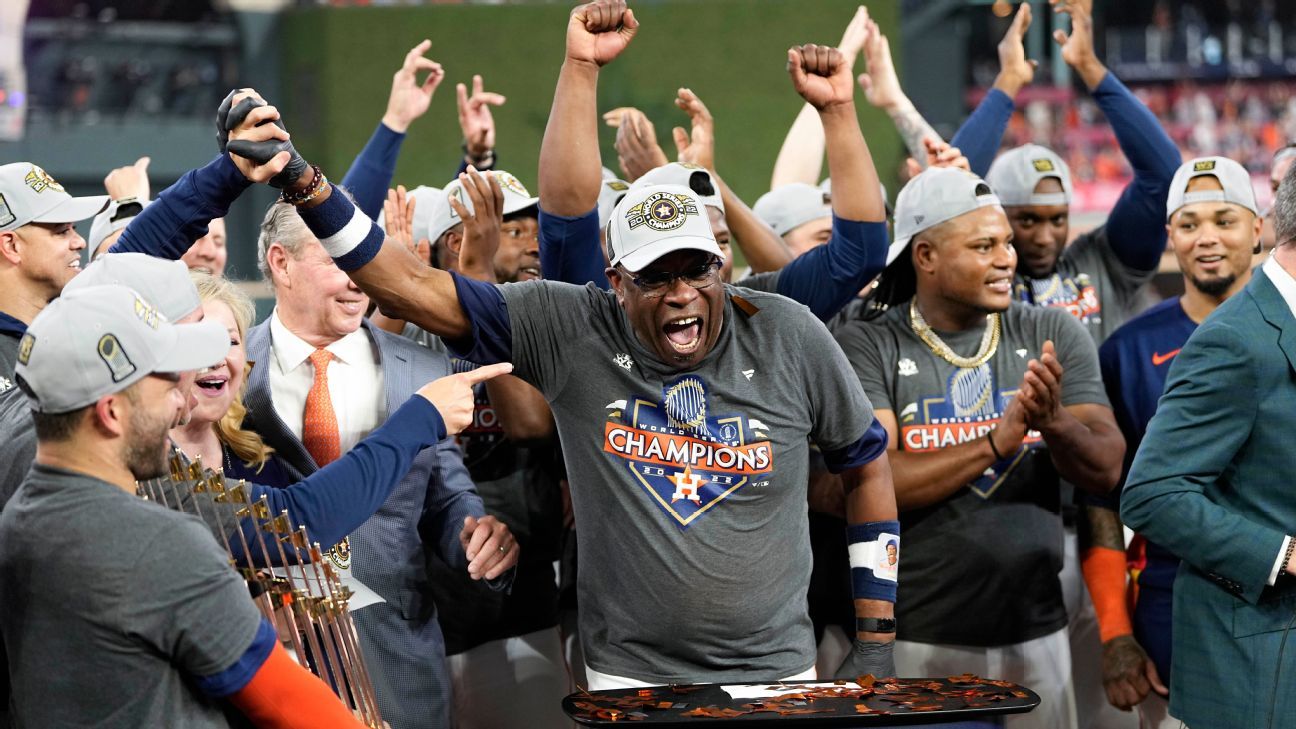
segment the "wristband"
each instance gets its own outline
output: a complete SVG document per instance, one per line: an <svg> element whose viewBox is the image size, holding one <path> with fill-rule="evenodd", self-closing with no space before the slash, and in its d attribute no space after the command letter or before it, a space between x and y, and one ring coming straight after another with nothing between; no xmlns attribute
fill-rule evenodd
<svg viewBox="0 0 1296 729"><path fill-rule="evenodd" d="M853 598L858 599L872 599L895 603L898 580L899 542L900 525L898 521L892 520L851 525L847 526L848 552L851 570Z"/></svg>
<svg viewBox="0 0 1296 729"><path fill-rule="evenodd" d="M375 257L381 248L385 237L381 229L353 204L350 199L334 185L327 183L331 193L320 205L309 208L297 207L298 214L334 261L344 271L353 271L363 266Z"/></svg>
<svg viewBox="0 0 1296 729"><path fill-rule="evenodd" d="M992 434L994 429L992 428L991 430L987 431L985 436L988 442L993 455L996 459L996 462L1005 460L1004 456L1000 454L993 441Z"/></svg>
<svg viewBox="0 0 1296 729"><path fill-rule="evenodd" d="M896 620L892 618L866 618L856 617L856 631L870 633L896 633L897 629Z"/></svg>

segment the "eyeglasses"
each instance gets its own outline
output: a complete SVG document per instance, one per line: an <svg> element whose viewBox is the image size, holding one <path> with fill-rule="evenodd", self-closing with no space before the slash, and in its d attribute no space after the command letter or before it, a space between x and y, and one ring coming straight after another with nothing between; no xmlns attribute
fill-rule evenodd
<svg viewBox="0 0 1296 729"><path fill-rule="evenodd" d="M671 290L676 279L682 279L686 284L695 289L704 289L714 284L717 280L721 263L714 258L706 263L679 272L661 271L648 272L637 276L630 273L631 281L639 288L645 298L659 298Z"/></svg>

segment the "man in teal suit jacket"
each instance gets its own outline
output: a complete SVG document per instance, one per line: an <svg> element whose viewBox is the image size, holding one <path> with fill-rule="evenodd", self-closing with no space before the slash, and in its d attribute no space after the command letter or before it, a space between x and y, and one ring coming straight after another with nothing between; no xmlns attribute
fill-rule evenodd
<svg viewBox="0 0 1296 729"><path fill-rule="evenodd" d="M1171 368L1166 390L1133 463L1122 498L1121 514L1126 524L1183 559L1174 587L1171 714L1193 729L1248 727L1296 727L1296 639L1286 635L1296 622L1296 560L1291 559L1296 520L1296 489L1289 480L1296 471L1296 244L1296 173L1288 174L1280 187L1274 208L1277 248L1244 290L1221 305L1191 336Z"/></svg>

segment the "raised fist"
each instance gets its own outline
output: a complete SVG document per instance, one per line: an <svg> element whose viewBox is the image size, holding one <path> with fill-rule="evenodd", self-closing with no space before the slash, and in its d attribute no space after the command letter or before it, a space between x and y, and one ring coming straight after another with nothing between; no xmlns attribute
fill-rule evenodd
<svg viewBox="0 0 1296 729"><path fill-rule="evenodd" d="M854 79L840 51L833 47L809 44L788 49L788 69L795 89L807 102L819 110L835 105L853 103Z"/></svg>
<svg viewBox="0 0 1296 729"><path fill-rule="evenodd" d="M575 8L569 18L566 42L567 60L595 63L601 67L617 57L628 45L640 26L632 10L628 9L624 0L598 0Z"/></svg>

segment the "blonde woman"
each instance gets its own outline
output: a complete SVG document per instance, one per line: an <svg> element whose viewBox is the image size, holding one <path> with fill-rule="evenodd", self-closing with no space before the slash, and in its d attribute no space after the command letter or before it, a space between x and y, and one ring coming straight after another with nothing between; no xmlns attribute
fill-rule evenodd
<svg viewBox="0 0 1296 729"><path fill-rule="evenodd" d="M240 478L269 486L286 486L293 481L258 434L242 427L246 411L242 401L244 383L252 365L248 362L243 341L255 315L254 303L230 281L198 271L190 271L201 300L204 320L220 322L228 330L231 346L223 362L199 374L193 391L197 401L187 423L172 430L172 439L190 459L200 457L206 466L223 471L228 478Z"/></svg>

